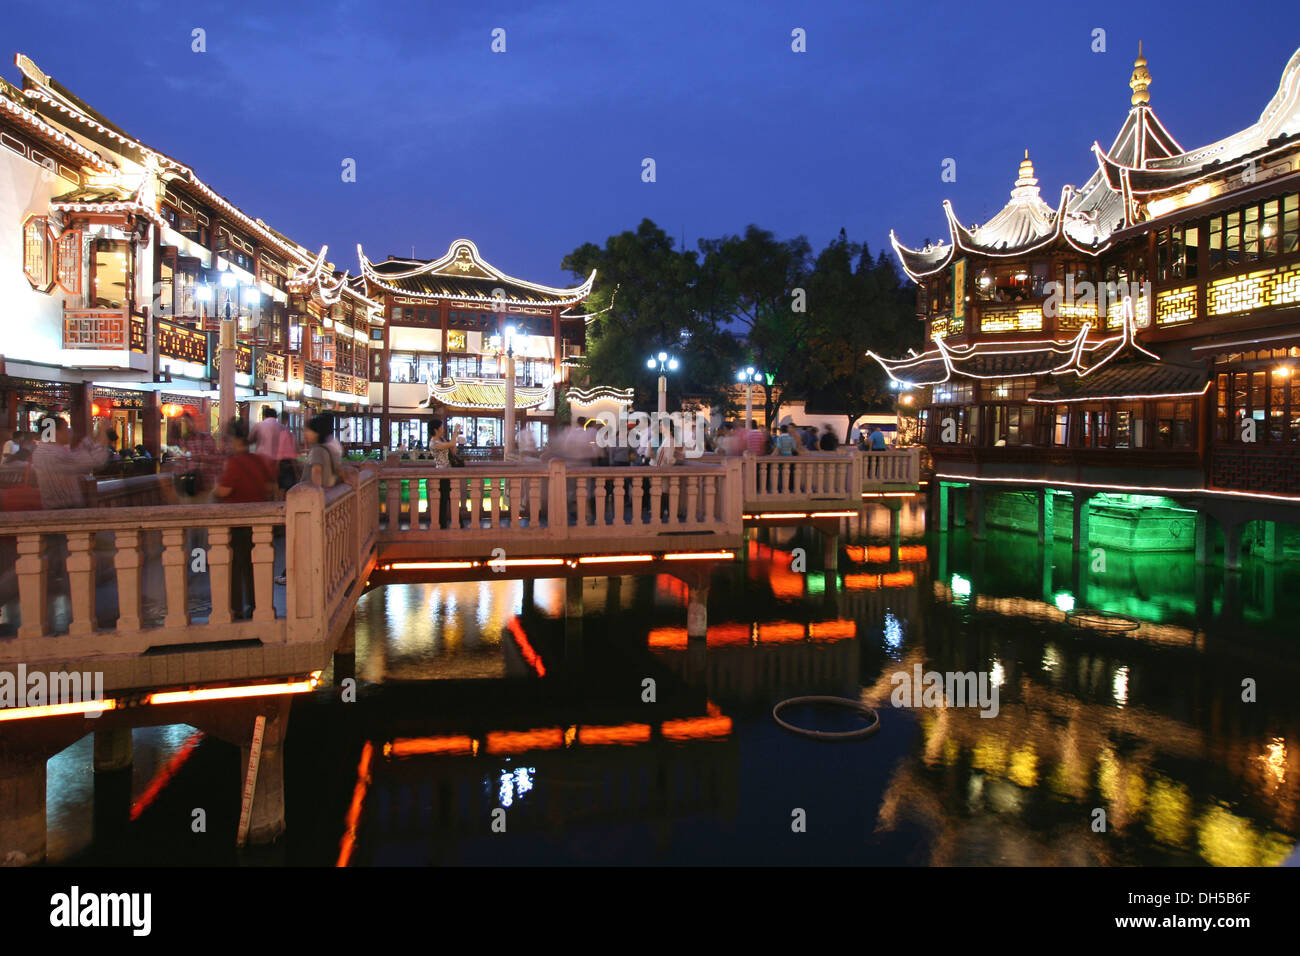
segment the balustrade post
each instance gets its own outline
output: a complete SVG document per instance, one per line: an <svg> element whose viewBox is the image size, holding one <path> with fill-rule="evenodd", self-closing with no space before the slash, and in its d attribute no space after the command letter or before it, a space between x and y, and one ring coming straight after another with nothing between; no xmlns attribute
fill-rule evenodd
<svg viewBox="0 0 1300 956"><path fill-rule="evenodd" d="M568 510L566 465L562 459L552 459L548 465L548 473L547 538L555 540L565 540L568 536Z"/></svg>
<svg viewBox="0 0 1300 956"><path fill-rule="evenodd" d="M734 458L727 458L724 464L724 475L722 493L723 498L720 510L721 523L726 532L740 535L743 530L744 498L743 462Z"/></svg>
<svg viewBox="0 0 1300 956"><path fill-rule="evenodd" d="M142 593L141 582L141 557L140 553L141 535L136 529L114 531L115 549L114 563L117 583L119 614L116 627L120 631L133 633L141 627L140 610Z"/></svg>
<svg viewBox="0 0 1300 956"><path fill-rule="evenodd" d="M190 555L185 547L185 528L164 528L161 533L163 548L161 559L164 573L167 609L163 625L168 628L187 627L190 622L188 603L188 586L186 570Z"/></svg>
<svg viewBox="0 0 1300 956"><path fill-rule="evenodd" d="M287 643L308 643L324 639L326 626L324 574L324 491L318 485L301 483L288 490L285 506L286 540L286 619L285 638Z"/></svg>
<svg viewBox="0 0 1300 956"><path fill-rule="evenodd" d="M69 625L69 635L83 635L91 633L95 626L95 602L94 598L95 582L94 561L95 531L70 531L66 534L68 554L66 563L69 585L72 616Z"/></svg>
<svg viewBox="0 0 1300 956"><path fill-rule="evenodd" d="M15 568L18 578L21 615L21 624L18 630L18 636L24 638L45 636L48 629L48 563L43 551L43 535L39 533L17 534L17 559Z"/></svg>
<svg viewBox="0 0 1300 956"><path fill-rule="evenodd" d="M222 624L232 621L231 606L231 576L232 554L230 544L231 528L224 526L209 527L207 563L211 600L210 624Z"/></svg>
<svg viewBox="0 0 1300 956"><path fill-rule="evenodd" d="M856 448L850 451L850 467L849 492L851 496L859 496L865 489L864 452Z"/></svg>
<svg viewBox="0 0 1300 956"><path fill-rule="evenodd" d="M256 622L275 620L275 611L273 603L273 573L274 561L273 526L268 524L259 524L252 527L252 556L254 591L254 608L252 620Z"/></svg>

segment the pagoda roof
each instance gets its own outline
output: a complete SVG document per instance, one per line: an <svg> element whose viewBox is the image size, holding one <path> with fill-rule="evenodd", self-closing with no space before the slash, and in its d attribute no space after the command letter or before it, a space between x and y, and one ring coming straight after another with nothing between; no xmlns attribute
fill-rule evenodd
<svg viewBox="0 0 1300 956"><path fill-rule="evenodd" d="M1042 199L1032 163L1026 150L1008 203L985 224L966 227L959 221L949 201L942 202L951 240L916 250L903 246L891 230L891 242L908 275L914 279L933 274L946 267L953 257L955 250L994 256L1011 256L1024 254L1051 244L1059 237L1063 211L1071 194L1070 187L1064 187L1058 207L1053 208Z"/></svg>
<svg viewBox="0 0 1300 956"><path fill-rule="evenodd" d="M375 263L366 257L360 243L357 248L362 274L370 285L385 292L416 297L480 303L500 303L525 306L566 306L582 301L591 291L596 275L594 270L583 284L569 288L551 287L508 276L482 259L475 244L471 240L462 238L453 241L446 255L436 260L402 259L393 258Z"/></svg>
<svg viewBox="0 0 1300 956"><path fill-rule="evenodd" d="M436 384L430 381L425 407L440 405L453 409L470 410L504 410L506 403L506 385L502 380L456 379L452 378ZM516 410L536 408L544 404L551 393L551 385L535 387L516 386L514 398Z"/></svg>
<svg viewBox="0 0 1300 956"><path fill-rule="evenodd" d="M891 241L908 275L915 280L938 272L947 266L957 250L991 256L1019 256L1047 247L1062 239L1079 251L1095 256L1107 248L1114 233L1130 224L1134 206L1129 174L1111 174L1108 165L1144 172L1183 154L1183 148L1150 108L1148 89L1151 79L1140 47L1129 84L1132 90L1130 110L1108 151L1095 144L1093 148L1098 166L1082 187L1063 186L1060 201L1055 209L1042 200L1027 151L1009 203L984 225L967 227L958 220L949 201L943 203L951 241L915 250L901 245L891 231Z"/></svg>
<svg viewBox="0 0 1300 956"><path fill-rule="evenodd" d="M287 285L290 290L314 297L327 306L338 302L345 292L355 298L368 309L370 320L382 324L382 304L367 297L349 277L348 273L335 270L325 259L329 246L325 245L309 265L297 265L293 276L289 278Z"/></svg>
<svg viewBox="0 0 1300 956"><path fill-rule="evenodd" d="M933 339L935 348L899 359L889 359L868 351L893 380L912 386L940 384L954 378L985 379L1010 378L1037 375L1074 375L1081 378L1093 375L1112 361L1127 358L1139 361L1147 359L1159 360L1159 356L1138 345L1134 336L1132 308L1130 302L1125 309L1120 334L1101 339L1088 340L1091 325L1084 323L1074 339L1065 341L1048 338L1013 341L984 341L965 346L949 346L941 339Z"/></svg>
<svg viewBox="0 0 1300 956"><path fill-rule="evenodd" d="M151 148L116 125L45 73L28 57L18 53L14 60L24 76L23 94L29 111L39 117L55 117L58 122L81 127L86 137L107 147L146 168L160 173L160 179L181 181L234 225L247 230L265 244L278 250L296 264L309 264L312 257L308 250L267 226L264 222L245 213L202 181L191 168L162 152ZM90 152L77 144L79 150Z"/></svg>
<svg viewBox="0 0 1300 956"><path fill-rule="evenodd" d="M1203 394L1210 386L1210 377L1206 368L1158 361L1128 360L1109 364L1094 374L1074 377L1065 376L1029 394L1029 402L1048 403L1099 400L1193 397Z"/></svg>
<svg viewBox="0 0 1300 956"><path fill-rule="evenodd" d="M1179 187L1212 172L1223 173L1234 166L1263 158L1273 152L1291 147L1291 141L1300 131L1300 49L1296 49L1285 66L1276 92L1253 125L1208 145L1188 151L1182 149L1138 163L1113 149L1104 153L1098 151L1098 162L1108 181L1127 181L1133 192L1149 194Z"/></svg>

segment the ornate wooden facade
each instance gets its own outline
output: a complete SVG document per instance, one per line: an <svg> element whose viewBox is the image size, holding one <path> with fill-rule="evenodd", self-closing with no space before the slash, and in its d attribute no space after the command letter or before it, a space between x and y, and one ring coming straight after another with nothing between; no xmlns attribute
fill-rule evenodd
<svg viewBox="0 0 1300 956"><path fill-rule="evenodd" d="M1300 261L1300 57L1300 50L1287 63L1278 90L1254 125L1209 146L1186 151L1150 108L1148 61L1139 54L1130 81L1132 108L1108 150L1094 143L1096 168L1082 188L1064 187L1055 207L1043 201L1027 151L1007 205L985 225L965 226L945 201L949 240L917 250L892 241L907 273L918 284L918 312L931 344L921 355L877 359L901 388L918 388L928 444L940 473L1117 483L1147 487L1198 487L1300 495Z"/></svg>

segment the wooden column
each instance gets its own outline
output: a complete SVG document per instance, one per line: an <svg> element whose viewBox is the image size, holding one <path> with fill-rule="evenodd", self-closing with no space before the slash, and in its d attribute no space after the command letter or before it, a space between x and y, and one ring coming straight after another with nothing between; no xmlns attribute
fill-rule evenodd
<svg viewBox="0 0 1300 956"><path fill-rule="evenodd" d="M148 391L145 396L144 407L142 413L142 443L155 460L161 460L162 432L162 415L159 391Z"/></svg>

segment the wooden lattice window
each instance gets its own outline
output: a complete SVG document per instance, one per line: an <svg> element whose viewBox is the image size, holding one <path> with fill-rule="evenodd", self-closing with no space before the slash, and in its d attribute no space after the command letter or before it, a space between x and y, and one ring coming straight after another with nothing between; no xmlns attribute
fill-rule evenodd
<svg viewBox="0 0 1300 956"><path fill-rule="evenodd" d="M67 230L59 237L57 247L57 284L70 295L80 295L82 290L82 233L78 230Z"/></svg>
<svg viewBox="0 0 1300 956"><path fill-rule="evenodd" d="M54 283L54 251L47 218L42 216L30 216L23 223L23 262L24 272L30 284L39 291L49 293Z"/></svg>

